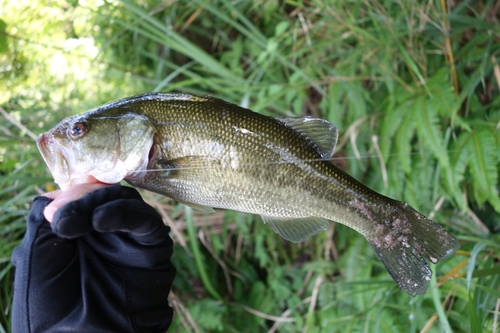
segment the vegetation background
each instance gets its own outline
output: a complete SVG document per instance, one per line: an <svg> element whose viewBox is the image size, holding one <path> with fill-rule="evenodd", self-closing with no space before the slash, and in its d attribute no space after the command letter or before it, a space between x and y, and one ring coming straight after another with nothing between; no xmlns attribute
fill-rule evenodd
<svg viewBox="0 0 500 333"><path fill-rule="evenodd" d="M405 201L450 230L462 242L462 249L450 259L433 267L434 274L428 293L412 298L398 288L361 235L339 224L299 245L283 241L256 217L228 211L207 215L192 212L166 198L143 191L144 197L159 210L172 229L175 242L174 262L179 271L170 298L176 314L170 332L500 332L500 223L499 174L500 148L500 0L454 1L261 0L251 1L223 0L139 0L0 0L0 232L0 332L10 332L13 269L10 259L12 249L21 241L32 197L55 186L35 146L34 137L67 116L119 98L151 91L184 92L213 95L269 115L313 115L328 119L339 127L341 134L334 162L370 187L393 198Z"/></svg>

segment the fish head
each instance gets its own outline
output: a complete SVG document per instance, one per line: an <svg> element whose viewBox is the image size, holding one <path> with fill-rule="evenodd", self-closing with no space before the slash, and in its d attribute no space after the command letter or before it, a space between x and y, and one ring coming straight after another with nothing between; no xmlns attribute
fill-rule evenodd
<svg viewBox="0 0 500 333"><path fill-rule="evenodd" d="M147 168L149 153L152 147L155 130L146 116L134 113L123 113L115 112L111 113L90 111L83 114L66 118L49 131L40 135L37 140L37 145L56 183L64 190L74 184L93 182L98 181L110 184L117 183L131 175L136 175Z"/></svg>

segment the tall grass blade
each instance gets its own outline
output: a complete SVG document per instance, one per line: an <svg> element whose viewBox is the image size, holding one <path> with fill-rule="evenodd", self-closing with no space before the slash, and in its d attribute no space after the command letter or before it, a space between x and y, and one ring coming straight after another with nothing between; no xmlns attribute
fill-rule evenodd
<svg viewBox="0 0 500 333"><path fill-rule="evenodd" d="M433 273L431 278L432 298L436 312L437 312L442 332L449 333L453 333L449 322L442 304L439 289L436 285L437 278L436 277L436 270L433 266Z"/></svg>
<svg viewBox="0 0 500 333"><path fill-rule="evenodd" d="M474 307L474 302L473 298L469 292L468 298L468 302L469 322L469 332L474 333L479 333L483 332L482 326L475 305Z"/></svg>
<svg viewBox="0 0 500 333"><path fill-rule="evenodd" d="M267 46L267 39L236 7L232 5L231 1L220 1L228 9L232 16L227 15L218 3L219 1L211 2L212 1L195 0L194 2L208 11L228 24L232 26L245 36L251 40L256 45L262 49L265 50ZM238 22L237 20L243 21L243 25Z"/></svg>
<svg viewBox="0 0 500 333"><path fill-rule="evenodd" d="M470 293L470 288L471 282L476 266L476 262L477 256L482 249L487 246L487 242L478 242L476 244L471 252L468 265L467 266L466 282L467 286L467 289Z"/></svg>
<svg viewBox="0 0 500 333"><path fill-rule="evenodd" d="M194 225L193 218L192 208L186 206L184 209L187 228L190 244L190 248L193 254L199 274L204 286L209 294L213 297L217 299L222 301L223 299L220 295L215 289L212 284L205 269L204 262L199 246Z"/></svg>
<svg viewBox="0 0 500 333"><path fill-rule="evenodd" d="M193 61L188 63L176 69L162 80L152 91L157 92L161 91L169 85L175 78L184 73L188 69L194 65Z"/></svg>
<svg viewBox="0 0 500 333"><path fill-rule="evenodd" d="M400 53L409 69L417 76L420 83L424 88L429 96L430 97L432 98L432 95L427 86L426 81L425 79L414 60L411 58L403 46L399 42L396 44Z"/></svg>
<svg viewBox="0 0 500 333"><path fill-rule="evenodd" d="M236 82L240 81L239 77L235 76L232 72L222 65L210 55L190 41L166 25L147 13L135 4L126 0L120 1L133 13L151 25L157 31L158 35L167 37L163 40L166 42L171 41L170 46L181 53L189 56L203 66L210 72L215 75L230 79ZM139 30L137 31L140 33L143 31Z"/></svg>

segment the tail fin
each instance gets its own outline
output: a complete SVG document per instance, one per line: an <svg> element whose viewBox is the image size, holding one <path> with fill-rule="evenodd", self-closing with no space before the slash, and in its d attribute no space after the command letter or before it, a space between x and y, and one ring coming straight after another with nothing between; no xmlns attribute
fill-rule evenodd
<svg viewBox="0 0 500 333"><path fill-rule="evenodd" d="M392 277L404 291L412 296L425 293L432 275L432 271L424 258L428 259L434 264L449 257L457 251L460 246L459 242L442 227L436 223L422 215L406 204L401 204L402 206L397 218L392 221L377 225L378 237L368 238L368 240Z"/></svg>

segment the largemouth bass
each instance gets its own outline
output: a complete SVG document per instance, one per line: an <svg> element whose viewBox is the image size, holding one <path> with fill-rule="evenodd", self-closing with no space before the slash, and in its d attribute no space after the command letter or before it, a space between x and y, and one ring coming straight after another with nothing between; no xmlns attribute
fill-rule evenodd
<svg viewBox="0 0 500 333"><path fill-rule="evenodd" d="M152 93L123 99L65 119L50 131L39 136L37 145L56 182L64 189L76 183L82 183L94 178L104 183L117 183L124 180L134 186L162 194L185 204L202 209L222 208L260 215L264 223L269 224L274 231L291 242L300 242L326 229L331 221L339 222L356 230L367 239L390 274L403 290L412 296L426 292L432 273L424 257L434 263L452 255L459 247L459 242L442 227L419 213L405 203L388 198L369 189L330 162L337 141L338 129L326 120L311 117L293 118L271 118L216 98L183 94Z"/></svg>

